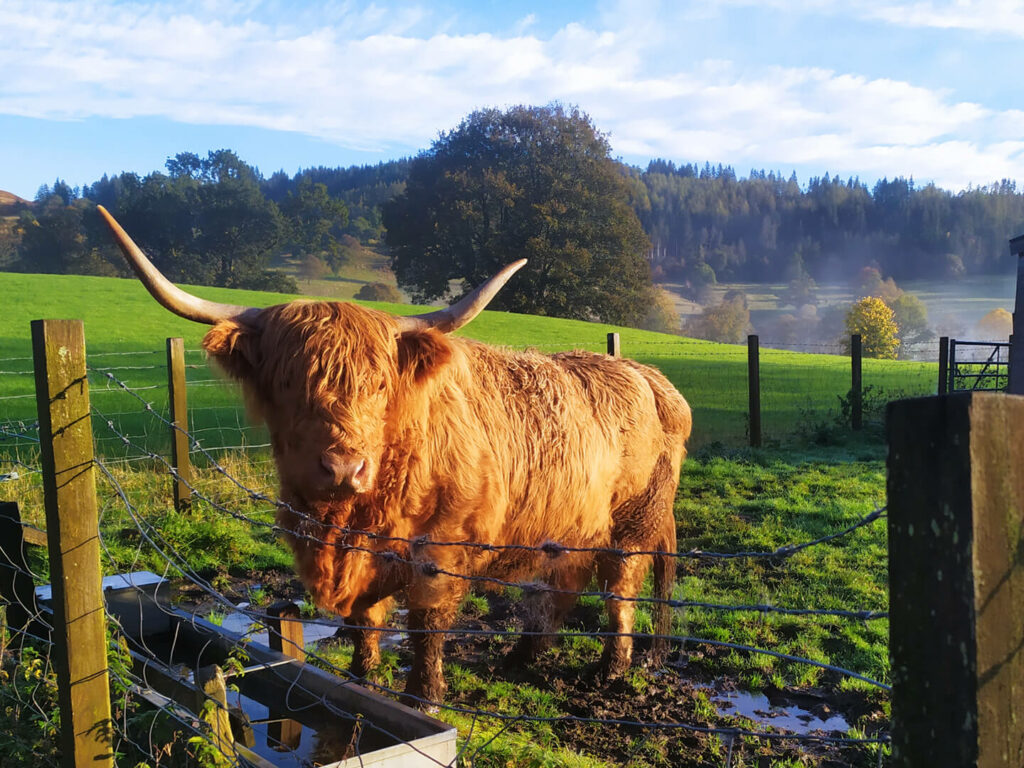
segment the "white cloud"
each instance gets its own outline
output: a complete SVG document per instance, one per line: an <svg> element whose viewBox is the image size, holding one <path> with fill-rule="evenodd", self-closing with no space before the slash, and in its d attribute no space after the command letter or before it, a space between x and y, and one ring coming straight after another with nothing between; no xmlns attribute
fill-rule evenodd
<svg viewBox="0 0 1024 768"><path fill-rule="evenodd" d="M1023 112L995 110L906 82L805 67L763 67L752 73L729 61L680 62L673 40L656 30L657 6L650 6L631 27L626 5L609 5L598 28L575 22L546 37L526 33L528 16L504 33L440 33L427 14L413 7L395 13L381 6L330 6L326 24L315 14L278 20L265 4L207 0L202 6L8 0L0 5L0 113L52 119L162 117L187 123L252 126L303 133L350 148L396 154L424 146L475 108L557 100L580 105L610 135L614 151L637 161L653 156L787 170L795 165L864 176L903 174L953 187L1011 177L1024 178ZM656 76L645 64L654 55L660 60ZM805 0L804 5L826 6L829 0Z"/></svg>
<svg viewBox="0 0 1024 768"><path fill-rule="evenodd" d="M894 2L890 0L859 0L853 3L846 0L694 0L696 6L703 8L706 12L724 8L749 7L767 8L789 14L819 13L879 21L900 27L963 30L1024 38L1024 0L923 0L911 2Z"/></svg>
<svg viewBox="0 0 1024 768"><path fill-rule="evenodd" d="M967 30L1024 37L1024 1L1016 0L927 0L923 2L901 3L879 2L869 4L861 10L866 16L901 26Z"/></svg>

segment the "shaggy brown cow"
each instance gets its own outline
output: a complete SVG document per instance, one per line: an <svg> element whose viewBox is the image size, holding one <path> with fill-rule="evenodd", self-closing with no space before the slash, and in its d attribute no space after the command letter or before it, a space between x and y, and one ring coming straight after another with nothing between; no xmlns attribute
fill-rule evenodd
<svg viewBox="0 0 1024 768"><path fill-rule="evenodd" d="M424 316L398 317L348 303L301 301L259 309L214 304L186 294L163 278L102 207L123 251L157 300L179 315L213 325L202 345L245 388L249 401L269 427L281 485L280 525L288 531L298 570L318 606L336 612L357 626L382 627L393 595L404 590L415 656L406 691L416 703L442 700L445 688L442 670L443 638L473 580L538 578L554 589L538 591L526 630L554 631L596 570L600 589L625 598L636 597L653 558L656 597L669 598L675 572L672 555L555 554L512 548L556 542L566 547L675 552L672 504L691 424L690 406L659 371L628 360L581 352L551 355L503 350L446 334L473 318L524 262L514 263L454 307ZM379 663L378 631L356 630L353 670L361 676ZM608 674L618 674L631 664L632 639L619 636L607 638L602 661ZM635 602L612 598L607 601L610 632L632 633ZM668 633L670 613L663 603L656 609L656 632ZM529 656L548 644L534 636L521 641L519 651Z"/></svg>

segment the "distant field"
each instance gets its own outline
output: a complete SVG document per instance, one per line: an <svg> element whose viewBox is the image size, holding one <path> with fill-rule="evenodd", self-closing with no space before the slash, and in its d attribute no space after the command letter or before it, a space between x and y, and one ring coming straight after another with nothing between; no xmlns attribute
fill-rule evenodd
<svg viewBox="0 0 1024 768"><path fill-rule="evenodd" d="M1016 275L1003 275L977 275L954 279L911 280L899 283L899 287L921 299L928 311L929 325L940 335L964 338L973 338L974 325L987 313L1000 307L1012 312L1015 297ZM756 331L785 312L794 312L791 306L780 306L778 298L786 289L786 284L721 283L711 293L709 304L717 304L728 290L738 289L747 294L751 313L751 319ZM857 298L847 285L823 284L818 289L819 306L850 302ZM702 306L677 295L676 308L683 317L700 314ZM666 289L677 293L679 286L665 285Z"/></svg>
<svg viewBox="0 0 1024 768"><path fill-rule="evenodd" d="M396 282L386 257L367 247L346 248L347 261L339 270L337 274L329 272L321 277L309 279L303 276L299 260L286 258L280 270L296 279L300 292L304 295L344 300L351 300L362 286L371 283L377 282L395 286Z"/></svg>
<svg viewBox="0 0 1024 768"><path fill-rule="evenodd" d="M267 442L264 431L248 427L239 394L205 363L199 344L205 327L177 318L157 305L137 281L105 278L0 273L0 284L5 310L0 317L0 424L35 420L29 322L35 318L81 318L85 325L94 406L137 446L129 446L99 423L96 428L99 449L109 457L138 455L138 445L165 452L167 441L159 422L144 415L142 404L105 377L108 372L126 383L159 412L166 410L164 351L167 336L183 336L189 353L190 406L196 435L210 448ZM512 348L535 347L546 352L578 348L602 352L608 331L620 332L623 354L661 369L692 403L695 416L694 447L714 442L737 446L745 442L747 402L746 348L599 324L487 311L459 334ZM848 393L850 377L847 358L763 349L761 353L763 433L767 441L791 439L796 432L819 432L839 411L840 397ZM935 392L936 364L865 360L863 381L884 397ZM196 294L212 299L258 307L289 300L290 296L212 288L194 288ZM397 314L419 311L405 305L374 305ZM31 451L31 445L7 437L0 445Z"/></svg>

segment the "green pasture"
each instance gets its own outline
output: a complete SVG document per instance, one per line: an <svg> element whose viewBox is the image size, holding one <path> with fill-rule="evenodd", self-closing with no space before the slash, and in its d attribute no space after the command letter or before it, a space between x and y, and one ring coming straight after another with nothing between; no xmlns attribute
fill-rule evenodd
<svg viewBox="0 0 1024 768"><path fill-rule="evenodd" d="M261 445L267 442L266 432L248 425L239 393L206 363L199 346L205 327L178 318L160 307L137 281L94 277L0 273L0 289L5 298L5 310L0 316L0 425L6 424L8 432L18 432L17 423L35 421L29 321L36 318L81 318L85 325L98 449L106 457L138 456L142 447L158 452L167 451L166 431L138 399L151 403L157 413L166 414L165 338L183 336L187 351L191 424L197 438L208 448ZM745 345L727 345L595 323L487 311L459 334L515 349L533 347L545 352L574 349L604 351L607 332L620 332L622 354L660 368L689 400L695 412L693 447L716 443L741 446L747 438L747 351ZM769 443L820 433L824 426L834 425L851 382L848 358L761 348L762 434ZM875 404L898 396L934 393L937 375L934 363L864 360L864 381ZM295 297L206 287L189 289L206 298L261 307ZM422 311L408 305L372 305L398 314ZM2 444L29 451L32 447L8 435ZM126 393L117 380L131 388L138 397ZM106 428L106 421L113 422L116 432ZM125 435L133 445L127 445L117 433Z"/></svg>
<svg viewBox="0 0 1024 768"><path fill-rule="evenodd" d="M197 345L205 329L167 313L133 280L0 274L6 310L0 317L0 425L16 436L0 437L0 473L20 472L0 486L6 498L19 499L27 522L43 525L41 477L10 460L34 466L31 423L35 419L29 321L41 317L75 317L85 320L97 446L106 459L97 478L105 573L147 568L173 577L193 570L223 592L265 582L270 573L291 574L291 557L269 528L274 507L250 496L246 488L274 497L273 465L262 452L214 451L225 472L199 465L193 509L180 515L169 505L170 481L158 460L129 461L149 451L167 455L167 430L142 402L161 415L166 410L164 339L176 335L186 339L192 430L208 449L265 443L266 434L247 425L239 393L208 367ZM876 433L854 438L836 422L850 379L848 359L761 349L763 412L767 450L746 450L746 348L580 322L488 312L465 329L468 336L514 348L604 350L606 332L620 332L623 354L660 367L690 400L695 410L695 437L675 505L680 551L767 551L841 531L884 502L884 472ZM623 716L717 727L762 728L711 704L699 685L735 685L748 690L808 690L841 703L853 737L873 733L887 722L887 697L876 689L809 666L690 641L677 647L671 666L658 670L635 667L623 681L598 684L592 674L601 650L592 638L568 638L533 666L511 671L500 663L512 640L496 639L447 664L451 704L488 710L578 714L580 705L630 704ZM674 599L704 603L885 611L887 570L884 521L779 561L681 560ZM613 765L656 766L722 763L726 749L713 737L524 722L510 727L444 710L440 715L459 727L461 741L477 751L475 765ZM673 634L748 644L848 668L888 683L887 622L724 611L696 607L676 612ZM876 765L876 755L868 747L803 752L799 746L746 740L736 748L735 765ZM935 364L864 361L871 407L893 394L934 392ZM606 627L598 601L589 598L570 617L569 632L596 632ZM491 594L471 596L465 626L518 598ZM260 306L289 297L202 288L198 295ZM400 690L410 651L402 646L378 679ZM34 550L33 571L47 579L45 552ZM638 610L638 631L651 629L649 610ZM108 372L134 390L124 393ZM411 307L383 307L395 312L415 312ZM36 739L30 722L24 739Z"/></svg>

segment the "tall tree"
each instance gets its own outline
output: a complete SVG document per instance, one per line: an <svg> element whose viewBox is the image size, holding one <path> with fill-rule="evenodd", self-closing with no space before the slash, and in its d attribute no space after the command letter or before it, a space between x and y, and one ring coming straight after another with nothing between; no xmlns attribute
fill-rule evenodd
<svg viewBox="0 0 1024 768"><path fill-rule="evenodd" d="M455 130L445 133L412 162L406 190L384 206L383 217L396 278L419 300L432 300L450 294L450 281L462 279L464 287L475 286L509 262L526 257L530 263L496 299L493 306L513 311L636 324L645 318L652 291L649 268L644 256L651 246L630 204L632 190L620 166L610 158L608 141L578 109L550 106L474 111Z"/></svg>
<svg viewBox="0 0 1024 768"><path fill-rule="evenodd" d="M166 163L168 174L152 173L139 183L123 176L102 186L100 193L121 192L114 210L141 245L151 254L155 264L172 279L195 283L254 289L296 291L295 280L268 270L270 259L282 241L284 222L277 205L263 197L258 171L244 162L229 150L217 150L202 158L192 153L180 153Z"/></svg>
<svg viewBox="0 0 1024 768"><path fill-rule="evenodd" d="M343 262L341 245L339 239L348 223L348 209L342 200L330 195L325 184L313 182L307 175L300 179L294 192L289 192L280 204L281 210L286 219L289 235L294 255L304 258L310 256L318 258L323 257L334 270Z"/></svg>

